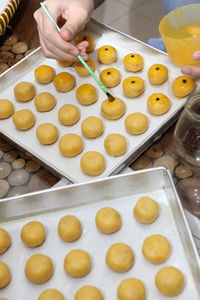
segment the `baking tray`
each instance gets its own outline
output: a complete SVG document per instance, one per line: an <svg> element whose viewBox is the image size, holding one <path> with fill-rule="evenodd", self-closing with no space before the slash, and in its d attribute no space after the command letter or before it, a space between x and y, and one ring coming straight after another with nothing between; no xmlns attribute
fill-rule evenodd
<svg viewBox="0 0 200 300"><path fill-rule="evenodd" d="M45 167L49 167L52 171L58 175L66 177L73 182L83 182L96 179L81 172L80 163L80 159L83 154L88 151L98 151L104 155L106 162L106 170L96 178L106 177L111 174L117 174L146 149L149 145L157 140L162 134L176 119L178 114L183 107L186 99L178 99L174 97L171 90L171 86L173 79L181 75L179 69L172 65L167 55L162 52L156 50L137 40L110 28L102 24L92 20L86 28L85 32L93 35L96 41L96 50L101 46L107 44L114 46L118 52L118 60L112 66L120 70L121 74L122 80L129 76L141 76L145 82L145 92L139 97L132 99L125 97L122 92L121 84L110 90L112 94L124 100L126 104L127 108L126 114L120 119L115 121L102 118L100 111L101 103L106 97L91 77L79 77L72 66L66 69L75 76L77 81L76 87L84 83L91 83L98 88L99 98L97 102L89 106L81 106L75 98L75 88L71 91L67 93L60 93L56 91L52 83L45 85L38 84L34 78L34 70L38 65L43 64L51 65L55 68L57 73L67 70L56 64L55 60L46 59L43 55L41 49L37 49L29 56L5 73L0 78L0 84L1 98L7 98L13 101L16 110L27 108L32 110L36 117L36 123L34 127L28 131L22 132L16 129L13 124L11 118L6 120L0 120L0 132L8 138L18 146L25 149L38 159ZM81 135L81 123L87 116L95 116L99 117L103 120L105 128L104 134L96 139L87 139L83 137L85 147L83 152L79 155L73 158L68 158L64 157L59 153L58 146L58 142L50 146L41 145L38 141L35 135L36 126L44 122L53 122L58 128L61 136L67 133L76 133ZM37 93L47 91L53 93L57 100L57 105L52 111L45 113L36 112L33 101L25 103L17 102L14 98L13 93L13 89L16 83L24 80L32 82L37 86ZM149 128L144 134L136 136L131 135L126 132L124 126L124 121L127 115L133 112L144 112L149 118L150 124ZM172 102L172 107L165 115L159 116L152 116L147 110L146 102L149 95L155 92L162 92L169 96ZM119 133L127 137L128 147L127 151L123 156L117 157L112 157L107 154L104 148L104 140L107 135L113 133ZM60 107L67 103L77 105L81 112L81 120L73 126L67 127L60 124L57 117L57 113ZM168 67L169 71L169 78L167 82L158 86L152 85L148 82L147 75L148 68L155 63L162 63ZM143 56L145 65L143 70L135 74L124 70L122 61L125 55L131 52L139 53ZM95 50L90 56L94 59L97 65L96 73L99 74L101 70L111 66L98 64L97 57L97 51Z"/></svg>

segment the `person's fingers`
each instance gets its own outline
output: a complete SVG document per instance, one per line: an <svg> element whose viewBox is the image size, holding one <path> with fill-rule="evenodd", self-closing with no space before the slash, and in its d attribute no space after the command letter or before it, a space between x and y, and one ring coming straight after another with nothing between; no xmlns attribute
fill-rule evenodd
<svg viewBox="0 0 200 300"><path fill-rule="evenodd" d="M199 78L200 78L200 67L196 66L185 66L181 68L181 72L186 75L188 75L196 79Z"/></svg>
<svg viewBox="0 0 200 300"><path fill-rule="evenodd" d="M194 51L193 58L193 59L198 61L199 59L200 61L200 51L196 51L195 53Z"/></svg>

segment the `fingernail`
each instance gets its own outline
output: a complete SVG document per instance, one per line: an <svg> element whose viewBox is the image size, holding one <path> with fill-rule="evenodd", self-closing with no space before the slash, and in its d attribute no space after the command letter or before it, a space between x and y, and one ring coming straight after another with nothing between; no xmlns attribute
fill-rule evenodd
<svg viewBox="0 0 200 300"><path fill-rule="evenodd" d="M181 71L183 72L181 73L188 74L188 76L191 72L191 69L188 67L182 67Z"/></svg>
<svg viewBox="0 0 200 300"><path fill-rule="evenodd" d="M79 54L78 50L77 50L73 49L75 50L71 50L70 49L69 54L76 56Z"/></svg>

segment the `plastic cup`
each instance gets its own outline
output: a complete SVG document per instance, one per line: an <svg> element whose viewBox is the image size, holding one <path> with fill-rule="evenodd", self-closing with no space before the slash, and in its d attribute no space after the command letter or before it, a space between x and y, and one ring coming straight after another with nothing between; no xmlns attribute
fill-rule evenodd
<svg viewBox="0 0 200 300"><path fill-rule="evenodd" d="M177 8L165 16L161 21L159 25L159 30L164 42L165 46L170 58L174 64L180 67L187 65L200 66L200 61L193 60L192 56L194 52L200 50L200 4L190 4L192 5L187 5Z"/></svg>

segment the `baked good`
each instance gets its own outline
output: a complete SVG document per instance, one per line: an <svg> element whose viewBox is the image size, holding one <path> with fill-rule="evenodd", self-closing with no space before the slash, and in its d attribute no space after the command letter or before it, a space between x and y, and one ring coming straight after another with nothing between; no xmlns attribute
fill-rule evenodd
<svg viewBox="0 0 200 300"><path fill-rule="evenodd" d="M93 286L83 286L76 292L74 300L103 300L104 298L100 290L97 288Z"/></svg>
<svg viewBox="0 0 200 300"><path fill-rule="evenodd" d="M73 157L77 155L82 152L83 148L84 147L82 138L79 135L75 134L67 134L63 136L62 136L59 141L59 149L62 155L68 157Z"/></svg>
<svg viewBox="0 0 200 300"><path fill-rule="evenodd" d="M104 146L106 150L106 151L110 156L114 156L114 157L123 155L126 151L127 149L127 145L126 138L123 136L119 134L111 134L107 136L104 141Z"/></svg>
<svg viewBox="0 0 200 300"><path fill-rule="evenodd" d="M0 229L0 254L2 254L6 252L11 245L11 239L8 233L5 229L1 228Z"/></svg>
<svg viewBox="0 0 200 300"><path fill-rule="evenodd" d="M91 74L89 72L82 63L81 61L77 61L75 64L75 69L77 73L81 76L87 76ZM93 59L89 58L86 61L87 64L93 72L94 72L96 68L95 61Z"/></svg>
<svg viewBox="0 0 200 300"><path fill-rule="evenodd" d="M86 49L86 52L89 53L93 51L95 46L95 41L93 36L89 34L82 34L78 36L77 37L75 41L76 44L78 44L84 41L87 41L89 44Z"/></svg>
<svg viewBox="0 0 200 300"><path fill-rule="evenodd" d="M103 123L101 119L93 116L91 116L82 121L81 127L83 135L88 138L95 138L99 136L103 133L104 129L104 127Z"/></svg>
<svg viewBox="0 0 200 300"><path fill-rule="evenodd" d="M184 76L180 76L173 80L172 85L172 91L175 97L176 96L178 98L182 98L190 94L195 91L196 87L197 86L195 81L191 78L189 76L183 75Z"/></svg>
<svg viewBox="0 0 200 300"><path fill-rule="evenodd" d="M87 152L81 157L80 164L82 171L86 174L92 176L97 176L101 174L105 169L105 161L104 157L101 153L94 151L91 151Z"/></svg>
<svg viewBox="0 0 200 300"><path fill-rule="evenodd" d="M168 71L167 67L161 64L154 64L149 68L148 73L148 77L151 84L158 85L164 83L168 78Z"/></svg>
<svg viewBox="0 0 200 300"><path fill-rule="evenodd" d="M148 197L143 197L139 199L136 204L133 211L135 218L140 222L145 224L149 224L154 222L158 216L159 212L159 206L157 202L155 200Z"/></svg>
<svg viewBox="0 0 200 300"><path fill-rule="evenodd" d="M82 228L80 220L76 217L72 215L66 215L60 219L58 226L58 232L61 239L66 242L72 242L76 240L80 237L82 232Z"/></svg>
<svg viewBox="0 0 200 300"><path fill-rule="evenodd" d="M171 102L167 96L161 93L154 93L148 97L147 104L148 110L151 114L156 115L160 115L164 114L169 110L171 106Z"/></svg>
<svg viewBox="0 0 200 300"><path fill-rule="evenodd" d="M121 228L121 218L119 213L118 212L118 211L111 207L104 207L97 212L95 220L98 230L103 233L109 234L113 233L117 231Z"/></svg>
<svg viewBox="0 0 200 300"><path fill-rule="evenodd" d="M0 99L0 119L6 119L10 117L14 112L14 106L12 102L6 99Z"/></svg>
<svg viewBox="0 0 200 300"><path fill-rule="evenodd" d="M55 289L46 289L48 290L44 290L39 296L37 300L65 300L63 295L62 294L62 293Z"/></svg>
<svg viewBox="0 0 200 300"><path fill-rule="evenodd" d="M13 122L17 129L24 131L29 129L33 127L35 123L35 117L33 113L29 110L28 109L24 109L15 112L12 118L13 120Z"/></svg>
<svg viewBox="0 0 200 300"><path fill-rule="evenodd" d="M75 62L71 61L57 60L57 64L62 67L68 67L70 66Z"/></svg>
<svg viewBox="0 0 200 300"><path fill-rule="evenodd" d="M142 281L138 279L134 278L129 278L121 281L120 286L119 284L117 292L118 298L118 300L145 300L146 298L146 292L145 287Z"/></svg>
<svg viewBox="0 0 200 300"><path fill-rule="evenodd" d="M113 244L108 250L106 254L106 262L109 268L116 272L126 272L133 266L134 262L134 254L131 248L127 245L123 243L115 243L117 244Z"/></svg>
<svg viewBox="0 0 200 300"><path fill-rule="evenodd" d="M68 92L72 90L75 85L75 77L69 73L67 72L61 72L54 77L53 82L54 85L57 91L64 92Z"/></svg>
<svg viewBox="0 0 200 300"><path fill-rule="evenodd" d="M78 108L74 105L69 104L65 104L59 109L58 116L59 122L63 125L70 126L75 124L80 118L80 113Z"/></svg>
<svg viewBox="0 0 200 300"><path fill-rule="evenodd" d="M101 112L103 116L107 119L115 120L121 118L124 114L126 110L126 108L125 104L121 99L117 98L116 97L114 101L110 101L107 99L102 102L101 107Z"/></svg>
<svg viewBox="0 0 200 300"><path fill-rule="evenodd" d="M89 84L84 84L80 86L79 86L76 91L76 97L79 103L86 106L91 104L97 101L97 93L96 89L93 85Z"/></svg>
<svg viewBox="0 0 200 300"><path fill-rule="evenodd" d="M72 277L79 278L85 276L90 272L92 267L91 262L90 256L89 255L86 251L78 249L73 249L75 250L71 250L66 256L64 262L64 269L67 274Z"/></svg>
<svg viewBox="0 0 200 300"><path fill-rule="evenodd" d="M111 46L107 45L105 45L101 47L98 50L98 60L103 64L109 65L110 64L114 63L117 59L117 52L115 48Z"/></svg>
<svg viewBox="0 0 200 300"><path fill-rule="evenodd" d="M127 116L125 120L125 127L128 133L135 135L138 135L144 133L148 128L148 118L145 114L137 112L138 113L132 113Z"/></svg>
<svg viewBox="0 0 200 300"><path fill-rule="evenodd" d="M53 79L55 75L55 70L51 67L47 65L41 65L35 69L34 74L36 79L39 83L46 84L47 84L54 80Z"/></svg>
<svg viewBox="0 0 200 300"><path fill-rule="evenodd" d="M44 145L50 145L56 142L58 138L59 134L57 129L56 126L50 123L43 123L38 126L36 130L36 135L40 143Z"/></svg>
<svg viewBox="0 0 200 300"><path fill-rule="evenodd" d="M34 283L41 284L39 283L43 283L49 280L52 276L54 271L53 268L53 264L51 258L43 254L34 254L36 255L32 255L27 261L25 265L25 274L28 280Z"/></svg>
<svg viewBox="0 0 200 300"><path fill-rule="evenodd" d="M32 248L36 247L40 245L44 242L45 238L45 229L42 223L38 221L32 221L23 226L23 227L21 231L21 238L24 243L29 247Z"/></svg>
<svg viewBox="0 0 200 300"><path fill-rule="evenodd" d="M47 92L43 92L38 94L37 94L34 100L34 103L37 110L41 112L45 112L49 111L55 107L56 103L55 97L51 94Z"/></svg>
<svg viewBox="0 0 200 300"><path fill-rule="evenodd" d="M7 264L1 261L0 262L0 289L3 288L8 285L11 279L11 276L9 268Z"/></svg>
<svg viewBox="0 0 200 300"><path fill-rule="evenodd" d="M144 92L144 80L141 78L137 76L132 76L125 79L124 79L122 84L123 90L124 95L130 98L134 98L139 96L140 95Z"/></svg>
<svg viewBox="0 0 200 300"><path fill-rule="evenodd" d="M19 101L24 102L29 101L34 98L35 94L36 96L36 91L35 87L32 83L24 81L19 83L14 87L14 92L15 98Z"/></svg>
<svg viewBox="0 0 200 300"><path fill-rule="evenodd" d="M155 284L160 293L164 294L163 295L172 297L177 296L181 293L184 288L185 282L184 277L181 271L178 269L174 267L169 266L167 267L163 267L156 275L155 280Z"/></svg>
<svg viewBox="0 0 200 300"><path fill-rule="evenodd" d="M128 54L124 57L123 62L125 69L128 71L134 72L138 72L138 71L142 70L143 66L144 66L144 62L142 56L138 54L134 53L130 53Z"/></svg>
<svg viewBox="0 0 200 300"><path fill-rule="evenodd" d="M115 68L109 68L102 70L100 73L100 79L105 86L109 88L110 88L114 87L120 83L121 77L120 72Z"/></svg>

